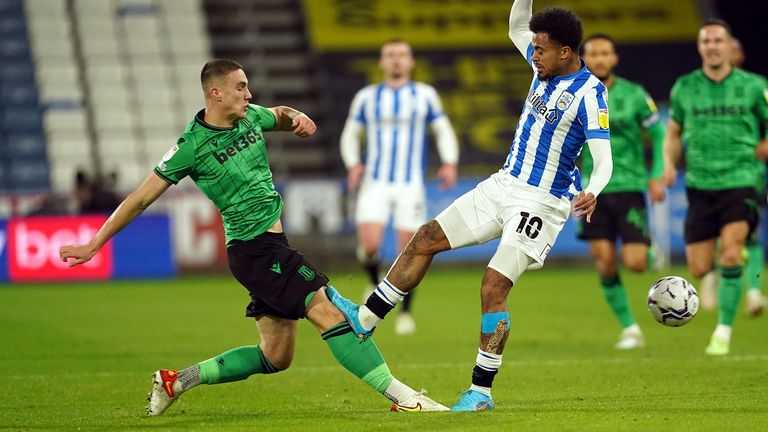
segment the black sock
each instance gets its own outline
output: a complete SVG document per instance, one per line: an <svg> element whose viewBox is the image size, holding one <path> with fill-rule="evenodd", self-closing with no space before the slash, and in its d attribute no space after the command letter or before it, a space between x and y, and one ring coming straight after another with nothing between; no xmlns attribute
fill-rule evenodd
<svg viewBox="0 0 768 432"><path fill-rule="evenodd" d="M413 296L415 292L415 289L412 289L404 298L402 304L401 312L406 313L410 313L412 300L413 300Z"/></svg>
<svg viewBox="0 0 768 432"><path fill-rule="evenodd" d="M380 273L380 268L381 260L371 260L362 264L364 269L368 275L372 285L377 286L380 281L379 277Z"/></svg>
<svg viewBox="0 0 768 432"><path fill-rule="evenodd" d="M382 299L377 295L372 295L366 300L365 306L373 312L377 316L382 319L395 307Z"/></svg>
<svg viewBox="0 0 768 432"><path fill-rule="evenodd" d="M482 368L476 365L473 370L472 377L472 384L477 386L490 388L496 375L498 372L498 370L493 371L489 371Z"/></svg>

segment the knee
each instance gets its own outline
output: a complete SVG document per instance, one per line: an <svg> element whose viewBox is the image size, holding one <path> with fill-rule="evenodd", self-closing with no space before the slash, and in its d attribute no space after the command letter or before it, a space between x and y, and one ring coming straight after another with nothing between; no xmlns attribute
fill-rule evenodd
<svg viewBox="0 0 768 432"><path fill-rule="evenodd" d="M647 255L634 255L624 257L623 262L625 268L631 271L636 272L642 272L646 270L648 262Z"/></svg>
<svg viewBox="0 0 768 432"><path fill-rule="evenodd" d="M424 255L434 254L444 249L441 244L444 240L447 244L447 240L444 235L440 226L436 220L431 220L420 227L414 235L406 247L406 250L413 254Z"/></svg>
<svg viewBox="0 0 768 432"><path fill-rule="evenodd" d="M689 270L694 278L699 279L703 277L713 269L713 265L707 265L703 263L697 263L693 262L689 264Z"/></svg>
<svg viewBox="0 0 768 432"><path fill-rule="evenodd" d="M270 347L266 346L261 348L264 356L274 367L277 372L283 371L289 368L292 362L294 355L293 351L288 349L282 349L279 347Z"/></svg>
<svg viewBox="0 0 768 432"><path fill-rule="evenodd" d="M719 261L722 267L731 267L741 265L742 261L742 252L741 247L730 247L728 248L722 248Z"/></svg>

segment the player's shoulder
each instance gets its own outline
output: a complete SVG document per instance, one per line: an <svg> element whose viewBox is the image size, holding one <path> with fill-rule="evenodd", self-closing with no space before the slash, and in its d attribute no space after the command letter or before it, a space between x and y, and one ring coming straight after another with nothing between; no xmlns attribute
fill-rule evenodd
<svg viewBox="0 0 768 432"><path fill-rule="evenodd" d="M378 89L384 86L384 82L375 83L369 84L358 90L355 97L358 98L366 98L371 96L375 94Z"/></svg>
<svg viewBox="0 0 768 432"><path fill-rule="evenodd" d="M427 83L418 81L410 81L407 85L411 86L416 89L418 90L436 93L436 89L431 85Z"/></svg>
<svg viewBox="0 0 768 432"><path fill-rule="evenodd" d="M701 80L704 76L702 69L699 68L688 73L682 75L677 78L674 85L677 86L686 86Z"/></svg>
<svg viewBox="0 0 768 432"><path fill-rule="evenodd" d="M764 76L759 74L748 71L738 68L734 68L734 74L735 74L742 79L751 83L753 83L759 86L764 87L768 81Z"/></svg>

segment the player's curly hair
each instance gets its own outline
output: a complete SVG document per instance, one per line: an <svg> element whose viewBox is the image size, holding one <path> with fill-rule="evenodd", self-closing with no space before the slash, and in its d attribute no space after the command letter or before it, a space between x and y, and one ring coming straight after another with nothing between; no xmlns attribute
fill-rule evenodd
<svg viewBox="0 0 768 432"><path fill-rule="evenodd" d="M205 64L201 72L201 83L204 87L211 79L226 75L236 70L243 69L241 65L235 61L228 59L214 59Z"/></svg>
<svg viewBox="0 0 768 432"><path fill-rule="evenodd" d="M568 46L573 52L578 53L579 48L583 34L582 24L580 19L570 10L557 7L548 7L534 14L529 22L529 30L535 33L547 33L550 39L564 46Z"/></svg>

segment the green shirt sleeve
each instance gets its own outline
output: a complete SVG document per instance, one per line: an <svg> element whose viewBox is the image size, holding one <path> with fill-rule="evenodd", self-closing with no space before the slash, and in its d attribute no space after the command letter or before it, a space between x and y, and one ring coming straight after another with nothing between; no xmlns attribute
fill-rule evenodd
<svg viewBox="0 0 768 432"><path fill-rule="evenodd" d="M192 142L188 141L187 137L182 136L173 147L169 149L155 168L154 172L169 183L176 184L182 179L191 173L194 168L194 146Z"/></svg>
<svg viewBox="0 0 768 432"><path fill-rule="evenodd" d="M669 114L670 118L682 126L684 123L684 110L682 104L682 96L680 93L681 84L679 79L674 85L671 91L670 98L670 112Z"/></svg>
<svg viewBox="0 0 768 432"><path fill-rule="evenodd" d="M249 119L254 123L258 123L261 127L263 131L270 131L274 129L276 125L276 119L273 112L269 109L260 105L250 104L249 108Z"/></svg>

